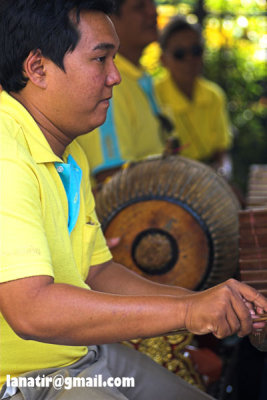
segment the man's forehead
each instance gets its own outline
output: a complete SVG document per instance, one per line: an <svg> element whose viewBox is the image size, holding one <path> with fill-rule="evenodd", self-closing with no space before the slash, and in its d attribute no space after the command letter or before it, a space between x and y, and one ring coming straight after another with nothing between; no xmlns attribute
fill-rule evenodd
<svg viewBox="0 0 267 400"><path fill-rule="evenodd" d="M111 49L117 47L119 44L119 40L116 31L112 22L110 18L105 14L101 12L95 11L85 11L81 13L81 17L78 25L78 29L80 33L81 37L80 42L84 42L88 45L93 49Z"/></svg>

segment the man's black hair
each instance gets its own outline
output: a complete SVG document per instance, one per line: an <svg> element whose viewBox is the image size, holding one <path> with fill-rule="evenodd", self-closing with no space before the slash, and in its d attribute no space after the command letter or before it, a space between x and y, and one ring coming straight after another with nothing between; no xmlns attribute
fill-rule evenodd
<svg viewBox="0 0 267 400"><path fill-rule="evenodd" d="M174 16L169 22L163 29L160 35L159 40L160 45L162 50L166 50L168 43L169 39L176 33L187 30L190 30L196 32L201 40L202 36L201 30L201 26L198 24L191 24L182 16Z"/></svg>
<svg viewBox="0 0 267 400"><path fill-rule="evenodd" d="M40 50L43 56L51 60L64 71L64 64L63 60L66 53L74 50L80 38L80 34L77 26L79 22L80 14L83 10L92 11L100 11L110 15L114 10L114 4L113 0L0 0L0 83L7 92L17 92L24 88L27 82L27 78L23 75L23 63L31 51Z"/></svg>

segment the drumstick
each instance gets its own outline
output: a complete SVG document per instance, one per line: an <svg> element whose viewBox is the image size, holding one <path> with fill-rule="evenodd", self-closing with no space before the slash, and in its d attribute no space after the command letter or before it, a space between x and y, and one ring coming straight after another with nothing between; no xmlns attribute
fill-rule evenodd
<svg viewBox="0 0 267 400"><path fill-rule="evenodd" d="M166 333L163 333L162 335L158 335L155 337L164 336L168 336L173 335L187 333L191 333L185 328L179 328L181 329L171 331ZM267 321L267 313L263 313L263 314L258 315L254 318L253 319L253 323L259 322L263 322Z"/></svg>
<svg viewBox="0 0 267 400"><path fill-rule="evenodd" d="M257 318L253 318L253 323L258 322L262 322L267 321L267 313L262 313L264 314L261 314L257 316L255 317Z"/></svg>

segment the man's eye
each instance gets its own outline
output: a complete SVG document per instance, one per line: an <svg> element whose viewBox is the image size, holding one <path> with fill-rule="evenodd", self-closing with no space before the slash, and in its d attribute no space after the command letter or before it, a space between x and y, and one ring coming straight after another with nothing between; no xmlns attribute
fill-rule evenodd
<svg viewBox="0 0 267 400"><path fill-rule="evenodd" d="M106 56L100 56L102 57L97 57L96 60L102 63L105 62L106 58Z"/></svg>

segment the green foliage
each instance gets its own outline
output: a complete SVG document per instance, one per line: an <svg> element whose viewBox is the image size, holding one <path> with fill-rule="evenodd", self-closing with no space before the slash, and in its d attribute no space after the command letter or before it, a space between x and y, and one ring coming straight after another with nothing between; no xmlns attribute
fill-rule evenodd
<svg viewBox="0 0 267 400"><path fill-rule="evenodd" d="M222 12L232 12L236 14L240 14L250 12L257 12L260 10L265 10L266 4L264 0L205 0L205 4L207 11L211 12L216 11L221 13Z"/></svg>
<svg viewBox="0 0 267 400"><path fill-rule="evenodd" d="M251 56L244 51L239 47L235 46L233 47L222 47L218 50L211 50L207 49L205 60L205 76L219 84L227 94L229 114L233 129L234 139L234 146L232 151L234 167L234 181L238 183L245 192L250 164L267 164L267 107L262 105L260 101L264 95L264 86L265 72L264 63L253 61Z"/></svg>

